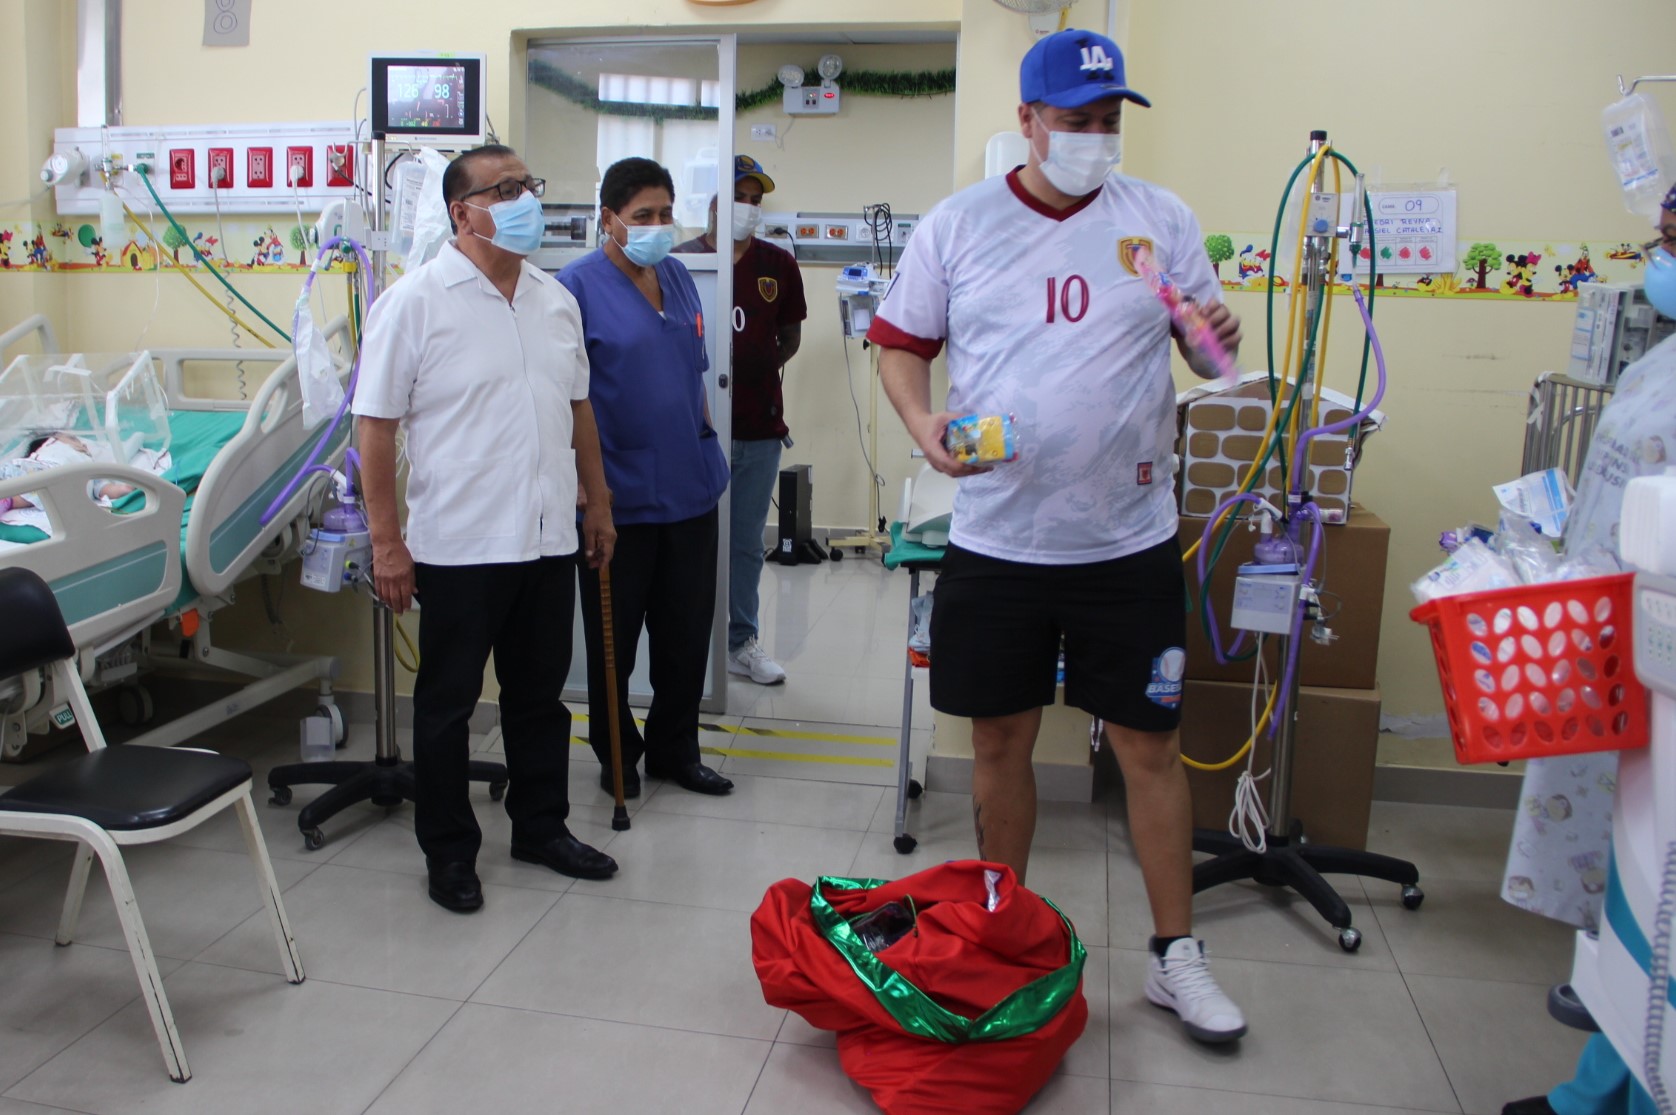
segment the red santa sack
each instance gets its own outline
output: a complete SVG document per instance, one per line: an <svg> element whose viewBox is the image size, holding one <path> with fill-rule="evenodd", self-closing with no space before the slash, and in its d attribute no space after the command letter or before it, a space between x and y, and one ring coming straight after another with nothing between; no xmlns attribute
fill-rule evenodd
<svg viewBox="0 0 1676 1115"><path fill-rule="evenodd" d="M841 1067L889 1115L1015 1115L1047 1081L1087 1023L1088 1008L1080 983L1086 952L1069 921L1056 907L1020 884L1009 867L978 861L955 861L894 881L821 877L813 887L791 878L772 885L751 920L753 961L768 1004L795 1011L815 1027L836 1031Z"/></svg>

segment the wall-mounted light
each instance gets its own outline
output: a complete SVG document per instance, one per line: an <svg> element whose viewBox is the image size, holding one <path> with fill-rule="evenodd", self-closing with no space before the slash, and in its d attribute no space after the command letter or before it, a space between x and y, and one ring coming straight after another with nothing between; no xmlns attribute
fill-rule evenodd
<svg viewBox="0 0 1676 1115"><path fill-rule="evenodd" d="M817 66L818 72L823 80L823 84L830 84L840 75L843 69L842 58L836 54L828 54L821 57Z"/></svg>
<svg viewBox="0 0 1676 1115"><path fill-rule="evenodd" d="M789 89L793 89L801 87L805 79L805 74L801 67L794 64L789 63L782 66L777 73L777 78L783 86Z"/></svg>

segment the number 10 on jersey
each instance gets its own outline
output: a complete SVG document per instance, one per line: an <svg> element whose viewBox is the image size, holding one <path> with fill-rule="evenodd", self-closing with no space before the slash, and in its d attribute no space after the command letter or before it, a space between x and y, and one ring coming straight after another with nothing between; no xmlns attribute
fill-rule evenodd
<svg viewBox="0 0 1676 1115"><path fill-rule="evenodd" d="M1089 286L1081 275L1073 274L1061 281L1054 277L1046 278L1046 322L1051 324L1061 319L1072 324L1079 322L1087 313L1090 303Z"/></svg>

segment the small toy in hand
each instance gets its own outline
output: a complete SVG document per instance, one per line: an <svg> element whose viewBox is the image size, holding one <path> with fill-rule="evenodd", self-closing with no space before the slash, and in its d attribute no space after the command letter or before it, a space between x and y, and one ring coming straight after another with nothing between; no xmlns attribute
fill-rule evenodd
<svg viewBox="0 0 1676 1115"><path fill-rule="evenodd" d="M1225 384L1232 384L1240 376L1237 363L1220 342L1204 311L1195 300L1184 292L1168 273L1157 268L1149 248L1139 247L1133 250L1133 260L1136 270L1170 314L1172 322L1190 349L1198 355L1215 371L1215 375L1202 378L1218 378Z"/></svg>
<svg viewBox="0 0 1676 1115"><path fill-rule="evenodd" d="M958 462L968 465L986 465L1009 462L1017 459L1019 455L1016 433L1011 415L992 415L988 416L967 416L950 420L944 436L944 446Z"/></svg>

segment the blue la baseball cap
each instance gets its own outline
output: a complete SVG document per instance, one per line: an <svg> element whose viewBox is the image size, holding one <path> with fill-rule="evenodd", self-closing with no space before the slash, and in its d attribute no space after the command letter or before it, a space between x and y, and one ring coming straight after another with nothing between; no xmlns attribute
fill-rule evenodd
<svg viewBox="0 0 1676 1115"><path fill-rule="evenodd" d="M1103 98L1118 96L1148 108L1150 100L1126 86L1124 61L1121 51L1111 39L1097 33L1078 29L1067 29L1041 38L1026 54L1021 64L1020 79L1021 100L1025 103L1042 102L1058 108L1075 108Z"/></svg>
<svg viewBox="0 0 1676 1115"><path fill-rule="evenodd" d="M742 178L751 177L757 180L765 193L774 191L775 184L772 178L768 176L759 162L750 156L741 154L736 157L734 179L736 183Z"/></svg>

